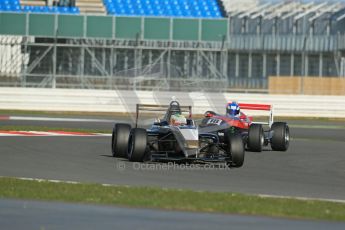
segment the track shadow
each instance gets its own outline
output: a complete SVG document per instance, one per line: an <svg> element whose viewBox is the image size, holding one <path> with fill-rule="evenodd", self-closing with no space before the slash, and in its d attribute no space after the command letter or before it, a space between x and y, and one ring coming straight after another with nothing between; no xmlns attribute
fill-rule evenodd
<svg viewBox="0 0 345 230"><path fill-rule="evenodd" d="M104 157L113 158L113 156L111 155L101 154L100 156Z"/></svg>
<svg viewBox="0 0 345 230"><path fill-rule="evenodd" d="M117 161L124 161L129 162L128 159L119 157L113 157L112 155L102 154L100 155L98 156L100 156L108 158L112 158L116 160Z"/></svg>

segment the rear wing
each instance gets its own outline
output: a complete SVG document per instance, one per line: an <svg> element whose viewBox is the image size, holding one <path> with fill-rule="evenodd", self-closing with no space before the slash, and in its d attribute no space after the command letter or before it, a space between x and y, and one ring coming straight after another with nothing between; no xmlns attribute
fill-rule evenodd
<svg viewBox="0 0 345 230"><path fill-rule="evenodd" d="M170 105L164 105L146 104L136 104L136 124L135 122L136 128L138 124L138 120L140 111L157 112L167 112L170 107ZM189 114L189 118L193 117L192 116L192 106L182 106L180 105L179 107L181 111Z"/></svg>
<svg viewBox="0 0 345 230"><path fill-rule="evenodd" d="M243 103L239 103L240 110L241 109L247 110L251 110L268 111L269 113L269 117L268 122L252 122L258 124L262 124L269 125L270 128L273 123L273 106L268 104L257 104Z"/></svg>

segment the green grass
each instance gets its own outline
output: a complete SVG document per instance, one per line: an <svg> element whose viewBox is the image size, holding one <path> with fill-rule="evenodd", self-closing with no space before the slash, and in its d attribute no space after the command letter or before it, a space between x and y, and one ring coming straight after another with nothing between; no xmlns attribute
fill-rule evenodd
<svg viewBox="0 0 345 230"><path fill-rule="evenodd" d="M110 129L93 129L73 128L56 127L36 126L31 126L13 125L7 125L3 126L0 126L0 130L7 131L60 131L73 132L92 133L110 133L113 131Z"/></svg>
<svg viewBox="0 0 345 230"><path fill-rule="evenodd" d="M293 124L288 126L291 128L299 128L316 129L345 129L345 125L307 125Z"/></svg>
<svg viewBox="0 0 345 230"><path fill-rule="evenodd" d="M311 200L310 201L284 198L265 198L252 195L245 195L233 193L199 192L186 190L166 189L143 187L105 186L98 184L76 184L57 182L23 180L4 177L0 179L0 198L8 198L67 202L112 205L141 208L153 208L169 210L176 210L206 212L226 213L237 214L256 215L291 218L341 221L345 221L345 203L340 203Z"/></svg>
<svg viewBox="0 0 345 230"><path fill-rule="evenodd" d="M25 110L1 110L0 108L0 115L24 115L31 116L29 115L44 116L77 116L88 117L88 116L92 117L97 116L106 117L123 116L128 116L128 113L112 112L90 112L84 111L86 112L74 111L45 111Z"/></svg>

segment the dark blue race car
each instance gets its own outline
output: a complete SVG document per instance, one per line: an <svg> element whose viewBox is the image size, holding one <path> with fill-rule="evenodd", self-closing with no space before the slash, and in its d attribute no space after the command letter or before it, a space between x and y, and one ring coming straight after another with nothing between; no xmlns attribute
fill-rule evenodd
<svg viewBox="0 0 345 230"><path fill-rule="evenodd" d="M166 161L197 162L225 162L228 166L235 167L242 167L244 160L244 145L241 136L235 135L227 137L230 139L225 143L219 141L219 136L197 126L191 117L192 113L192 106L180 106L179 102L173 99L168 106L160 105L149 105L137 104L135 128L131 128L131 125L120 123L114 125L112 136L112 153L114 157L120 157L127 158L131 161L139 162L146 161ZM152 114L165 112L163 118L157 119L148 129L138 128L139 117L144 112Z"/></svg>

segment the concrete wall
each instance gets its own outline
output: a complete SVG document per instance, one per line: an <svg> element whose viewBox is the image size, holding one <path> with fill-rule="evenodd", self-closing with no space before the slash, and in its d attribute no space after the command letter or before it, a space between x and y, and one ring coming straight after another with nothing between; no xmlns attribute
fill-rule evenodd
<svg viewBox="0 0 345 230"><path fill-rule="evenodd" d="M284 95L250 94L216 93L190 92L162 92L140 91L121 91L99 90L51 89L25 88L0 88L0 109L21 110L65 111L111 112L118 112L122 113L135 112L135 106L137 103L160 104L166 104L170 102L172 96L176 96L182 105L193 105L193 114L202 114L207 110L213 110L221 113L225 113L225 106L227 101L234 100L245 103L261 103L272 104L274 108L274 114L277 116L297 116L320 117L345 117L345 96L318 96L296 95ZM247 114L262 115L263 113L254 111Z"/></svg>

